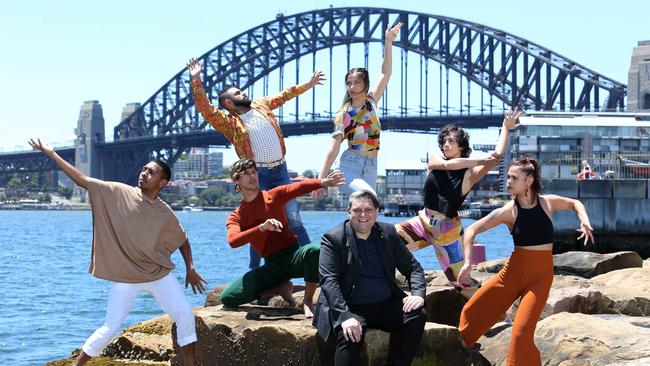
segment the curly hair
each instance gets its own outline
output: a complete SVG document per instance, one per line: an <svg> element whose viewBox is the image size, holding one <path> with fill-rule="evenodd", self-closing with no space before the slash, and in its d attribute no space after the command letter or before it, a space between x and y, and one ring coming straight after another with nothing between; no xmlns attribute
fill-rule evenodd
<svg viewBox="0 0 650 366"><path fill-rule="evenodd" d="M469 145L469 134L461 127L455 124L448 124L442 128L438 136L438 141L440 150L444 153L443 147L445 142L446 138L453 133L457 134L456 135L457 142L461 151L461 157L465 158L469 157L472 151L471 147Z"/></svg>
<svg viewBox="0 0 650 366"><path fill-rule="evenodd" d="M243 158L234 163L231 167L230 172L230 176L233 181L238 180L243 172L252 167L257 171L257 167L254 160L249 158Z"/></svg>

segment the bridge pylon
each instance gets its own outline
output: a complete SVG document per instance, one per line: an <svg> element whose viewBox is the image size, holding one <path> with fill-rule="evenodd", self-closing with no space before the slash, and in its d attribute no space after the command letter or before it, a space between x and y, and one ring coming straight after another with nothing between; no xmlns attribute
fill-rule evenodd
<svg viewBox="0 0 650 366"><path fill-rule="evenodd" d="M104 121L102 107L97 100L85 101L81 107L77 127L75 130L75 166L85 174L92 177L100 177L100 161L97 146L105 141ZM76 194L81 192L77 190ZM79 188L74 189L79 190Z"/></svg>
<svg viewBox="0 0 650 366"><path fill-rule="evenodd" d="M650 40L638 41L638 46L633 49L630 68L628 74L628 112L646 112L650 110Z"/></svg>

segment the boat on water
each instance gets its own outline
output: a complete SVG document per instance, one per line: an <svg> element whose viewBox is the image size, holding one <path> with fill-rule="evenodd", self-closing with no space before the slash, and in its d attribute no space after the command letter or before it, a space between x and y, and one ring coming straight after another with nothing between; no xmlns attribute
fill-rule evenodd
<svg viewBox="0 0 650 366"><path fill-rule="evenodd" d="M204 209L200 207L190 206L184 206L182 210L182 212L202 212L203 210Z"/></svg>
<svg viewBox="0 0 650 366"><path fill-rule="evenodd" d="M643 176L650 175L650 163L646 163L626 158L622 155L619 157L622 162L624 167L629 168L633 172L639 175Z"/></svg>
<svg viewBox="0 0 650 366"><path fill-rule="evenodd" d="M459 215L464 218L481 219L492 211L501 207L510 199L510 195L506 193L496 193L494 197L485 198L481 201L476 201L471 203L467 209L459 210Z"/></svg>

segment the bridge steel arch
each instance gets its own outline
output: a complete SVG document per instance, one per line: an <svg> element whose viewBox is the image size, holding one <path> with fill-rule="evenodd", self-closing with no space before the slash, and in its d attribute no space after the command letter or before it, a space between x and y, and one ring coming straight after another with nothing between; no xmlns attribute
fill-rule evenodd
<svg viewBox="0 0 650 366"><path fill-rule="evenodd" d="M399 19L406 23L394 45L434 60L450 68L484 88L506 104L530 107L536 110L548 110L559 104L559 110L623 109L626 86L537 44L503 31L463 20L402 10L379 8L330 8L286 16L278 15L275 19L233 37L202 55L199 60L205 65L202 77L208 93L212 95L225 85L237 85L243 90L279 67L306 55L328 48L356 43L383 42L384 30L389 22ZM134 112L114 128L115 140L129 137L187 132L203 128L206 123L199 123L189 88L189 73L184 68L166 83ZM608 95L606 105L600 105L600 94Z"/></svg>
<svg viewBox="0 0 650 366"><path fill-rule="evenodd" d="M302 57L339 46L347 46L349 52L351 44L360 43L367 45L372 42L383 42L385 26L400 20L405 24L393 45L435 61L460 74L506 104L517 105L530 110L623 110L627 87L555 52L525 39L491 27L458 19L409 11L380 8L328 8L286 16L279 13L275 19L239 34L210 50L198 59L204 65L202 77L207 93L212 100L224 85L234 85L246 89L278 68L282 74L283 66ZM135 111L114 128L114 141L138 137L183 134L206 130L206 124L195 109L189 83L189 72L184 68L175 75ZM172 161L185 150L177 147L168 149ZM151 155L144 149L135 155Z"/></svg>

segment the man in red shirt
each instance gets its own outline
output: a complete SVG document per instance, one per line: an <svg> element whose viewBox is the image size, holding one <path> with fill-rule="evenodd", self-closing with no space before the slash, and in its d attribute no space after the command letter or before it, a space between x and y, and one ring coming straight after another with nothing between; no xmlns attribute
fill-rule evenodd
<svg viewBox="0 0 650 366"><path fill-rule="evenodd" d="M258 171L254 160L246 158L238 161L231 167L230 176L243 196L240 204L231 214L226 221L227 231L227 240L231 247L236 248L249 243L261 257L265 257L265 264L246 273L241 277L233 281L221 294L221 301L225 306L234 307L254 300L261 295L280 295L288 302L293 305L291 278L304 277L305 282L304 311L307 318L313 318L313 296L319 281L318 265L320 249L319 244L310 244L300 247L297 242L297 238L288 226L285 205L289 201L299 196L323 187L344 185L344 176L338 171L331 172L325 179L307 179L302 182L279 186L268 191L260 190L258 184Z"/></svg>

